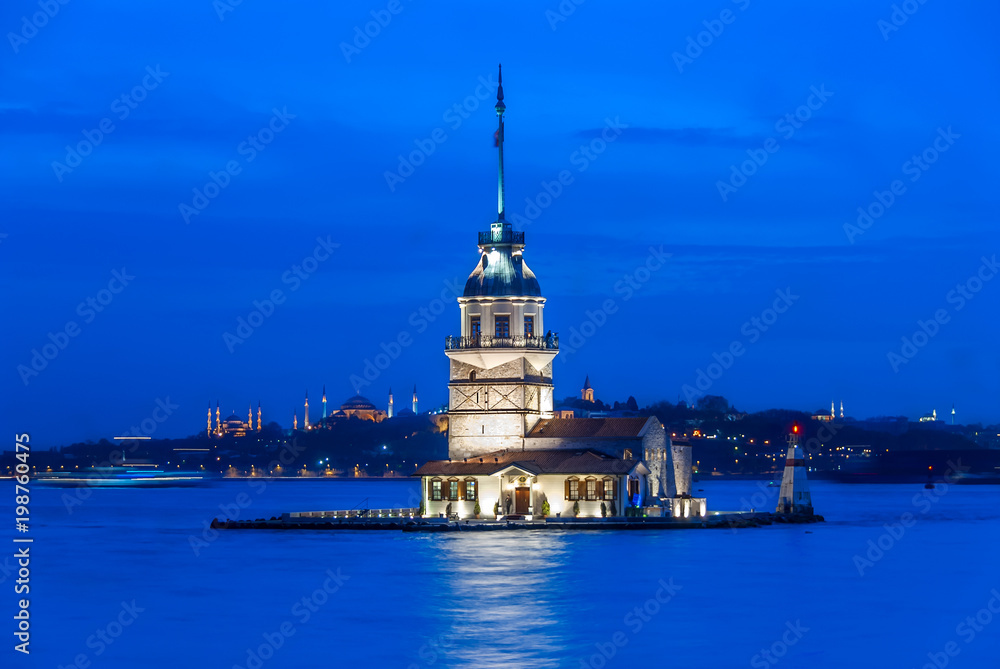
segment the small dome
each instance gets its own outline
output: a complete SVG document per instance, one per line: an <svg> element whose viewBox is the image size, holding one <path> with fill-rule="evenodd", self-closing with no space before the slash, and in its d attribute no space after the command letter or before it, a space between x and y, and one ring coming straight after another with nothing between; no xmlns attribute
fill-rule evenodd
<svg viewBox="0 0 1000 669"><path fill-rule="evenodd" d="M224 422L231 422L233 421L238 422L242 422L241 418L234 414L226 418Z"/></svg>
<svg viewBox="0 0 1000 669"><path fill-rule="evenodd" d="M482 254L480 262L468 278L463 295L464 297L485 296L495 297L510 296L541 296L540 286L535 276L523 260L520 254L516 255L511 254L510 247L498 247L496 250Z"/></svg>
<svg viewBox="0 0 1000 669"><path fill-rule="evenodd" d="M372 402L366 398L360 395L356 395L345 401L341 406L341 410L375 410L376 408Z"/></svg>

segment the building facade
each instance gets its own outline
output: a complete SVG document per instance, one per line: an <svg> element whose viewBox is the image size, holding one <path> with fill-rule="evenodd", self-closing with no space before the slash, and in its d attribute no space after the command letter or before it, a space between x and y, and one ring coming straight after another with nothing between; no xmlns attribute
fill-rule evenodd
<svg viewBox="0 0 1000 669"><path fill-rule="evenodd" d="M457 518L479 517L498 515L519 517L624 515L630 506L655 515L689 516L706 514L704 500L691 498L691 446L672 443L656 417L567 418L553 414L553 361L559 350L558 335L545 327L544 300L538 280L524 261L525 232L514 231L506 219L503 157L505 104L501 76L497 94L498 216L487 231L478 233L479 258L459 299L460 334L446 337L445 353L449 359L449 461L431 461L419 468L425 512L431 516L450 514ZM594 393L587 379L583 393Z"/></svg>

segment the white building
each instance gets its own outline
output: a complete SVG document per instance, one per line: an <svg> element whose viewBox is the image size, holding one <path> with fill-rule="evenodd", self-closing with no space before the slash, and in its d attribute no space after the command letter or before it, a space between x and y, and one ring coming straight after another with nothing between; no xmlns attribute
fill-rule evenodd
<svg viewBox="0 0 1000 669"><path fill-rule="evenodd" d="M536 277L523 260L524 232L515 232L505 218L503 151L505 110L501 77L496 106L498 117L498 217L487 232L479 232L479 260L459 298L461 335L447 337L445 351L450 360L449 405L449 460L428 462L414 474L421 477L426 514L433 517L449 512L461 518L473 517L478 502L481 517L492 517L496 506L500 515L535 516L579 516L624 515L629 507L642 507L648 515L705 516L705 499L692 499L690 445L673 445L656 417L567 419L553 417L553 361L558 352L558 336L545 328L543 297Z"/></svg>

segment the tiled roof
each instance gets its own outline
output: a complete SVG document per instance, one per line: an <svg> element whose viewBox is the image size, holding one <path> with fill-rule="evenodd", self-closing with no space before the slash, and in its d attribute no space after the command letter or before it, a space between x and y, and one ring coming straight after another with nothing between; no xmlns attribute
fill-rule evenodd
<svg viewBox="0 0 1000 669"><path fill-rule="evenodd" d="M639 438L650 417L615 417L613 418L601 418L545 419L538 422L525 438Z"/></svg>
<svg viewBox="0 0 1000 669"><path fill-rule="evenodd" d="M501 451L463 460L453 460L431 461L423 465L415 472L413 476L443 476L492 475L510 466L520 466L530 473L545 474L627 474L640 464L640 460L615 458L590 450L560 450L519 450Z"/></svg>

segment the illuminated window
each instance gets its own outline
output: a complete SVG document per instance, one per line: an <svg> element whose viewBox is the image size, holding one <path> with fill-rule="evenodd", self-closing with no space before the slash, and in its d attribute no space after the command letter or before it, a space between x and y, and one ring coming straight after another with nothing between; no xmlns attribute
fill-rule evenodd
<svg viewBox="0 0 1000 669"><path fill-rule="evenodd" d="M459 499L458 486L458 480L452 480L447 483L449 483L449 500L457 501Z"/></svg>
<svg viewBox="0 0 1000 669"><path fill-rule="evenodd" d="M625 449L623 455L623 459L627 460L632 459L632 453L631 449Z"/></svg>
<svg viewBox="0 0 1000 669"><path fill-rule="evenodd" d="M469 333L471 337L479 337L481 334L481 322L480 317L472 317L470 323L470 331Z"/></svg>
<svg viewBox="0 0 1000 669"><path fill-rule="evenodd" d="M476 481L473 479L466 479L465 484L465 497L466 501L474 501L477 499L476 492Z"/></svg>
<svg viewBox="0 0 1000 669"><path fill-rule="evenodd" d="M524 316L524 335L530 337L534 335L534 316Z"/></svg>
<svg viewBox="0 0 1000 669"><path fill-rule="evenodd" d="M586 480L586 500L593 501L597 499L596 488L596 479L591 478Z"/></svg>
<svg viewBox="0 0 1000 669"><path fill-rule="evenodd" d="M510 337L510 327L509 316L495 316L495 337L506 338Z"/></svg>
<svg viewBox="0 0 1000 669"><path fill-rule="evenodd" d="M615 498L615 480L607 476L603 481L603 497L605 501L613 501Z"/></svg>
<svg viewBox="0 0 1000 669"><path fill-rule="evenodd" d="M567 479L567 499L572 500L579 500L579 480L574 478Z"/></svg>
<svg viewBox="0 0 1000 669"><path fill-rule="evenodd" d="M441 501L442 497L442 481L438 480L434 480L431 484L432 485L431 496L432 501Z"/></svg>

